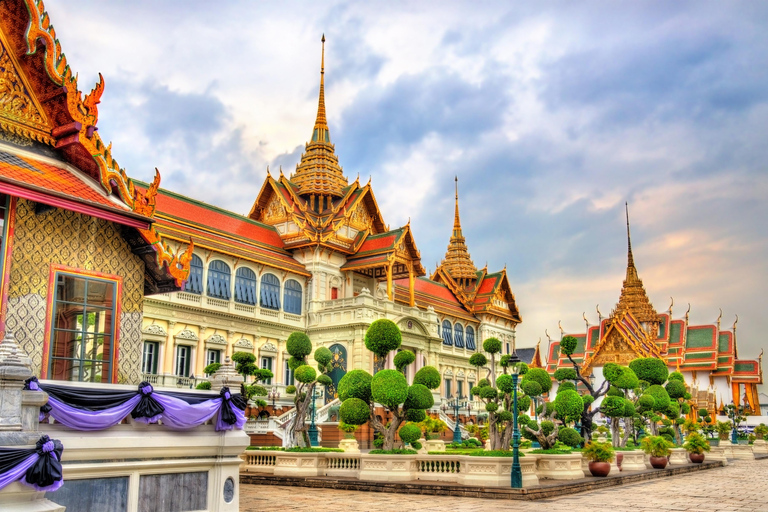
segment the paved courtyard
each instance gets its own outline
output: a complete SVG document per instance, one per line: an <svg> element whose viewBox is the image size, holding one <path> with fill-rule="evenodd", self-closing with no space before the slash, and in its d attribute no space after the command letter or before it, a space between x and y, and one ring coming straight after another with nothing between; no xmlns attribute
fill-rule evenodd
<svg viewBox="0 0 768 512"><path fill-rule="evenodd" d="M520 511L577 512L597 509L602 510L643 512L676 511L768 511L768 459L754 461L735 461L727 467L574 495L531 502L364 492L277 486L242 485L240 496L240 511L245 512L269 510L282 511L381 511L414 512L422 510L439 511Z"/></svg>

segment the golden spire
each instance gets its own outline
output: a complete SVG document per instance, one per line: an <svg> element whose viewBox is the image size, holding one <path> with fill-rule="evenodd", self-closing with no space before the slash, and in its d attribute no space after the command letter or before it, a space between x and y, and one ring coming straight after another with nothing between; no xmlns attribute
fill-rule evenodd
<svg viewBox="0 0 768 512"><path fill-rule="evenodd" d="M337 198L343 196L342 189L348 185L348 180L344 175L334 151L334 147L331 143L326 114L324 86L324 48L325 38L323 33L322 39L321 66L318 109L311 140L307 145L294 174L292 180L299 188L299 195L314 195L318 197L327 196ZM328 204L323 204L319 209L325 209Z"/></svg>
<svg viewBox="0 0 768 512"><path fill-rule="evenodd" d="M441 264L451 277L457 281L464 280L477 280L477 270L468 252L465 239L462 232L460 220L458 198L458 178L455 176L455 212L453 232L450 240L445 258Z"/></svg>
<svg viewBox="0 0 768 512"><path fill-rule="evenodd" d="M658 315L649 300L635 266L631 245L631 240L628 210L628 204L625 202L627 228L628 250L628 260L626 274L619 301L616 308L616 313L624 311L631 311L634 317L640 322L654 324L654 329L658 322ZM657 334L653 332L654 338Z"/></svg>

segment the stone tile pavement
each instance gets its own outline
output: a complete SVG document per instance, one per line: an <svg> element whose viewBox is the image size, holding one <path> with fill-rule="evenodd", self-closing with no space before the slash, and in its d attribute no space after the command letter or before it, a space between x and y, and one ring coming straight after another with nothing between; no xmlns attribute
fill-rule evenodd
<svg viewBox="0 0 768 512"><path fill-rule="evenodd" d="M243 484L240 489L240 512L263 511L366 511L416 512L421 510L458 512L519 511L573 512L597 510L644 512L677 511L768 512L768 459L752 461L733 461L727 467L573 495L534 501L513 501L441 496L429 496L290 487L253 485Z"/></svg>

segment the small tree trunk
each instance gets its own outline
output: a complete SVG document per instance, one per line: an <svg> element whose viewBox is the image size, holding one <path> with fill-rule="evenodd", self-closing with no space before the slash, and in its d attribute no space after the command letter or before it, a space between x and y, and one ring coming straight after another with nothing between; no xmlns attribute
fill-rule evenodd
<svg viewBox="0 0 768 512"><path fill-rule="evenodd" d="M624 448L630 435L630 433L634 431L634 424L632 418L625 418L625 430L624 435L621 441L620 447Z"/></svg>
<svg viewBox="0 0 768 512"><path fill-rule="evenodd" d="M620 435L619 430L619 418L612 418L611 424L612 438L612 447L619 447L619 439Z"/></svg>

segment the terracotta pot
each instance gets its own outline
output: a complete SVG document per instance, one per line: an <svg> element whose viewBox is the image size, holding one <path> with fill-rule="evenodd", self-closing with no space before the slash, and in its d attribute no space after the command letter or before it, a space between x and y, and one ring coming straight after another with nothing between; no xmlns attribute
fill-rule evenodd
<svg viewBox="0 0 768 512"><path fill-rule="evenodd" d="M664 469L667 465L668 461L668 457L660 457L650 456L650 462L652 467L656 469Z"/></svg>
<svg viewBox="0 0 768 512"><path fill-rule="evenodd" d="M616 452L616 458L617 466L619 467L620 471L623 469L621 469L623 458L623 453L619 452Z"/></svg>
<svg viewBox="0 0 768 512"><path fill-rule="evenodd" d="M691 463L703 463L703 462L705 458L705 454L700 454L690 453L689 455Z"/></svg>
<svg viewBox="0 0 768 512"><path fill-rule="evenodd" d="M588 466L590 471L593 476L598 477L606 477L609 473L611 468L611 464L607 462L589 462Z"/></svg>

